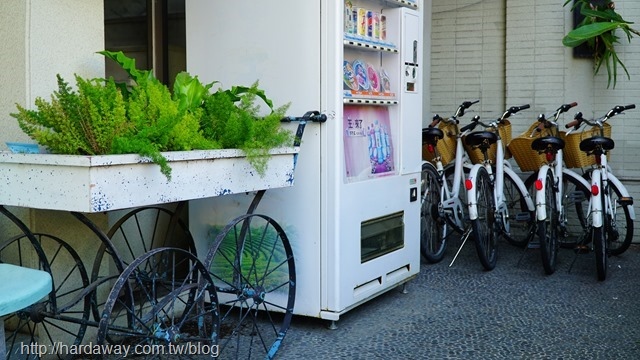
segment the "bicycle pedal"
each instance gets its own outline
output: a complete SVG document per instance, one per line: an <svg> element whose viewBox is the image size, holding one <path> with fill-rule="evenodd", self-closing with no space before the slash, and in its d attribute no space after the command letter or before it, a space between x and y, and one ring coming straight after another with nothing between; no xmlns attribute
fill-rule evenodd
<svg viewBox="0 0 640 360"><path fill-rule="evenodd" d="M628 206L633 205L633 197L629 196L627 197L621 197L617 200L618 202L619 203L624 206Z"/></svg>
<svg viewBox="0 0 640 360"><path fill-rule="evenodd" d="M583 192L579 191L573 191L567 195L568 200L572 202L577 203L582 202L586 200L585 194Z"/></svg>
<svg viewBox="0 0 640 360"><path fill-rule="evenodd" d="M531 241L527 244L527 248L530 249L539 249L540 247L540 242L538 241Z"/></svg>
<svg viewBox="0 0 640 360"><path fill-rule="evenodd" d="M515 220L518 222L527 222L531 220L531 218L530 213L526 212L521 212L523 213L517 213L515 217Z"/></svg>

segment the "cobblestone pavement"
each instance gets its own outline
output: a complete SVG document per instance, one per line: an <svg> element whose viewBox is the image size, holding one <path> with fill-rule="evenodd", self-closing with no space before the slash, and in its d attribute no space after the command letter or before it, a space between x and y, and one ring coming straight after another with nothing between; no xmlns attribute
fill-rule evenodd
<svg viewBox="0 0 640 360"><path fill-rule="evenodd" d="M336 331L327 329L328 322L313 318L295 317L278 355L278 359L561 359L640 359L640 245L634 245L621 256L610 258L607 281L597 281L593 254L575 255L572 250L560 249L558 270L551 276L544 275L538 250L522 250L502 243L497 267L491 272L483 271L472 244L468 243L452 267L448 266L460 243L454 243L443 262L436 264L422 264L420 274L407 284L407 295L395 289L354 309L341 317Z"/></svg>

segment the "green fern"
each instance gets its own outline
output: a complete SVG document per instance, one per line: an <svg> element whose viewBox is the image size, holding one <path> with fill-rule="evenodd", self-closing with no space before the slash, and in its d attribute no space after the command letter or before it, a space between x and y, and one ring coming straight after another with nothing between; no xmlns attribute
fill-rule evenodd
<svg viewBox="0 0 640 360"><path fill-rule="evenodd" d="M289 107L289 103L274 110L271 100L266 97L263 91L258 88L258 81L250 87L235 87L231 90L225 91L220 90L205 98L203 105L204 111L202 118L202 124L204 135L219 142L223 148L238 148L244 151L248 160L261 176L265 174L269 156L269 149L293 144L293 137L291 133L281 128L280 121L284 116ZM262 108L255 102L259 97L269 108L269 113L265 116L260 115Z"/></svg>
<svg viewBox="0 0 640 360"><path fill-rule="evenodd" d="M284 116L289 104L274 110L272 102L258 86L258 81L249 87L235 86L230 89L208 92L216 82L204 85L198 79L185 72L179 74L176 79L173 93L149 72L136 69L134 60L119 52L102 51L102 55L117 62L131 77L136 83L132 86L116 82L112 79L99 79L87 80L75 75L77 92L57 74L58 87L49 101L37 97L34 111L17 105L18 112L10 115L18 120L19 125L26 134L54 153L95 155L136 153L159 165L162 173L171 179L171 169L162 151L186 151L196 149L239 148L245 152L248 160L261 175L265 174L269 149L293 143L293 135L280 127L280 119ZM262 116L258 98L267 105L267 116Z"/></svg>
<svg viewBox="0 0 640 360"><path fill-rule="evenodd" d="M96 81L89 81L76 76L78 92L73 91L60 75L57 75L58 90L54 92L50 102L38 97L35 102L36 110L28 110L17 104L18 112L10 115L18 120L18 124L24 132L39 143L55 153L70 154L86 154L93 155L111 153L113 139L121 131L125 130L127 121L123 98L113 81L107 81L104 85Z"/></svg>

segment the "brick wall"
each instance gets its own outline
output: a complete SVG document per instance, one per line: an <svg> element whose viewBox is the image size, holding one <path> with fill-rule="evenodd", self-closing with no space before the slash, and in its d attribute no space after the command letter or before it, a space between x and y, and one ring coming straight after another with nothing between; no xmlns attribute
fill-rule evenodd
<svg viewBox="0 0 640 360"><path fill-rule="evenodd" d="M463 100L481 99L481 103L472 107L483 117L490 117L502 112L504 106L504 57L505 47L504 0L458 0L446 1L432 1L431 56L431 110L425 114L439 113L443 116L451 115Z"/></svg>
<svg viewBox="0 0 640 360"><path fill-rule="evenodd" d="M562 7L563 1L553 0L433 0L432 6L431 89L431 113L450 114L459 102L472 98L481 98L481 105L478 109L483 117L494 117L507 106L529 103L532 108L512 117L514 137L526 129L539 113L551 114L561 103L577 101L580 106L566 114L562 123L570 121L576 110L590 118L601 116L614 105L635 103L639 107L611 120L612 136L616 142L610 164L635 198L640 200L640 37L636 37L629 43L623 33L619 31L620 43L615 47L629 72L631 79L619 68L617 88L607 88L607 72L604 66L597 76L593 76L593 60L574 58L572 49L564 47L561 41L565 34L573 28L573 20L568 7ZM626 20L634 22L634 28L640 29L640 9L640 0L616 0L616 9ZM638 220L635 228L640 228Z"/></svg>

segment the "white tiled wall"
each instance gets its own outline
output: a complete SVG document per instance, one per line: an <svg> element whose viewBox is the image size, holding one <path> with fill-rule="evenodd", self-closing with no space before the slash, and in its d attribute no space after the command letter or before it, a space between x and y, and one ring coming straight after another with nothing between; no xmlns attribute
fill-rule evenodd
<svg viewBox="0 0 640 360"><path fill-rule="evenodd" d="M504 107L504 95L505 89L504 78L505 26L504 21L505 11L502 0L479 1L475 0L455 0L449 1L437 0L432 2L431 93L431 114L437 113L443 116L451 115L459 103L466 100L481 99L481 103L472 107L483 117L489 117L501 112Z"/></svg>

